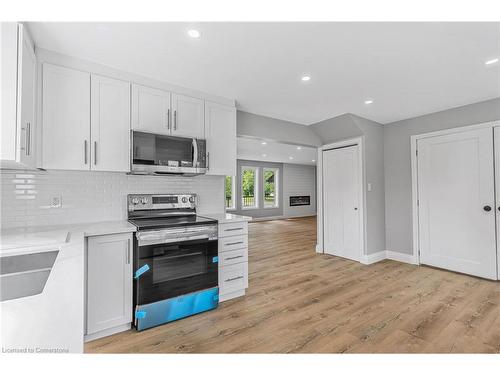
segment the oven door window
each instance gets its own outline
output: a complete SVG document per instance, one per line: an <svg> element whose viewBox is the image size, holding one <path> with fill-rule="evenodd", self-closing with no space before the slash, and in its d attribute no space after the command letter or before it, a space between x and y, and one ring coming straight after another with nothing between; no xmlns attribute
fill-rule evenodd
<svg viewBox="0 0 500 375"><path fill-rule="evenodd" d="M218 280L217 241L195 240L172 244L162 244L139 247L134 260L136 270L148 264L149 269L136 280L136 288L137 304L142 305L217 286Z"/></svg>
<svg viewBox="0 0 500 375"><path fill-rule="evenodd" d="M166 248L166 255L154 257L152 261L153 265L152 269L153 279L153 284L157 284L203 274L207 272L207 260L206 249L200 249L200 251L185 251L177 247L178 248L170 249Z"/></svg>

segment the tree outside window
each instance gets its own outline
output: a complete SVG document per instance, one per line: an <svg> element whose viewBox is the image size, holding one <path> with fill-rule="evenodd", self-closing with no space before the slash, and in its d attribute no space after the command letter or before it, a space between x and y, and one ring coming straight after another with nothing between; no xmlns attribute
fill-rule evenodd
<svg viewBox="0 0 500 375"><path fill-rule="evenodd" d="M278 185L277 181L278 177L278 169L263 168L263 174L264 180L263 178L264 187L263 185L264 195L264 208L274 208L278 207Z"/></svg>

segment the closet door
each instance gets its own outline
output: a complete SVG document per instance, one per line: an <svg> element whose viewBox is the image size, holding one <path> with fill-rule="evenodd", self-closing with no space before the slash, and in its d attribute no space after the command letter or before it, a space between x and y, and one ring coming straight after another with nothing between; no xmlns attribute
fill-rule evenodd
<svg viewBox="0 0 500 375"><path fill-rule="evenodd" d="M419 242L420 254L420 263L491 279L497 279L496 262L497 264L495 229L495 205L493 147L493 133L491 128L467 131L421 139L417 141L418 157Z"/></svg>
<svg viewBox="0 0 500 375"><path fill-rule="evenodd" d="M497 241L497 279L500 280L500 127L494 127L494 141L495 173L496 199L496 209Z"/></svg>
<svg viewBox="0 0 500 375"><path fill-rule="evenodd" d="M359 150L357 145L348 147L330 150L323 152L323 188L324 210L324 253L359 261L362 253L361 244L361 230L360 199L361 182L359 178Z"/></svg>

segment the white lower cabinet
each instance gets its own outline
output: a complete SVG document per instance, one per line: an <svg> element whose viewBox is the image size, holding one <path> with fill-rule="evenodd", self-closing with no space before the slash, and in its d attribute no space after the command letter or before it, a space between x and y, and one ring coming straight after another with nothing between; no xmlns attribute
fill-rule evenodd
<svg viewBox="0 0 500 375"><path fill-rule="evenodd" d="M248 235L247 222L243 222L219 224L219 238L218 242L219 262L219 301L221 302L244 295L248 286Z"/></svg>
<svg viewBox="0 0 500 375"><path fill-rule="evenodd" d="M132 287L133 283L132 270L132 233L88 237L87 241L86 264L86 320L85 341L89 341L128 329L132 321Z"/></svg>

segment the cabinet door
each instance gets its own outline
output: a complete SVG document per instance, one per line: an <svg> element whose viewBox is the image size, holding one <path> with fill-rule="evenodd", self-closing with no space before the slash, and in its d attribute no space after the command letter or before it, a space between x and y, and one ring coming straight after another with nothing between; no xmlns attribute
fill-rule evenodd
<svg viewBox="0 0 500 375"><path fill-rule="evenodd" d="M87 334L91 334L128 323L132 321L132 254L131 234L118 234L92 237L88 237L87 261Z"/></svg>
<svg viewBox="0 0 500 375"><path fill-rule="evenodd" d="M91 84L91 170L125 172L130 170L130 158L129 154L130 134L130 84L126 82L99 76L92 75Z"/></svg>
<svg viewBox="0 0 500 375"><path fill-rule="evenodd" d="M90 170L90 74L50 64L43 64L43 92L42 153L42 168L47 169Z"/></svg>
<svg viewBox="0 0 500 375"><path fill-rule="evenodd" d="M165 91L138 85L132 85L132 129L142 131L163 134L170 134L171 113L170 108L170 102L171 96L170 92Z"/></svg>
<svg viewBox="0 0 500 375"><path fill-rule="evenodd" d="M205 138L204 117L204 101L200 99L176 94L172 94L172 104L173 118L172 135L197 138Z"/></svg>
<svg viewBox="0 0 500 375"><path fill-rule="evenodd" d="M236 108L206 101L205 105L205 128L207 147L207 155L208 169L207 174L214 175L221 175L236 176Z"/></svg>

